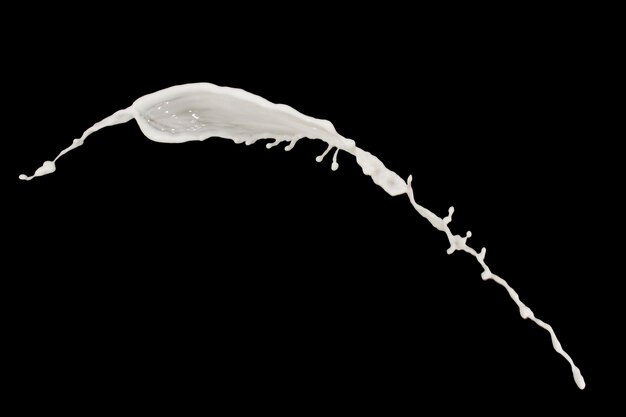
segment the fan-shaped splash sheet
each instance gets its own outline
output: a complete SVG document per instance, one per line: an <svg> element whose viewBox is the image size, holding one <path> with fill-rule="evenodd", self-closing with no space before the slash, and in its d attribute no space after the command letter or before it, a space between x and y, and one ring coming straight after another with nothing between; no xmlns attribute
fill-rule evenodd
<svg viewBox="0 0 626 417"><path fill-rule="evenodd" d="M550 333L554 349L569 362L575 382L580 389L586 388L584 378L568 353L563 350L552 327L538 318L520 299L516 291L503 279L491 271L485 262L485 247L478 251L468 245L469 231L463 236L453 234L449 227L455 209L451 206L446 217L441 218L416 202L411 185L411 175L406 181L388 168L375 156L357 146L355 141L341 136L329 121L309 117L286 105L273 103L261 97L236 88L222 87L207 83L195 83L170 87L139 98L130 107L118 111L93 125L52 161L46 161L32 176L20 175L19 179L28 180L54 172L57 160L66 153L82 145L89 135L105 127L124 123L134 118L145 136L154 141L169 143L204 140L213 137L219 137L250 145L261 139L273 138L274 142L266 144L268 149L286 141L285 150L290 150L303 138L317 139L327 143L327 149L315 159L319 162L334 148L332 170L338 169L337 155L340 150L353 155L366 176L392 196L407 194L410 202L417 212L435 228L447 236L449 242L448 255L458 250L472 255L483 269L481 276L483 280L492 280L506 289L510 297L517 305L522 318L529 319Z"/></svg>

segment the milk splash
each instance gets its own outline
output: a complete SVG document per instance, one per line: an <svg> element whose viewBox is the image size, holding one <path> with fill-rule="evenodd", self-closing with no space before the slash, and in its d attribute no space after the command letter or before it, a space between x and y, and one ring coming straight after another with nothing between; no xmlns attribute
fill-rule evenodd
<svg viewBox="0 0 626 417"><path fill-rule="evenodd" d="M56 171L56 161L66 153L82 145L89 135L105 127L124 123L134 118L145 136L157 142L175 143L219 137L250 145L261 139L272 137L275 141L266 145L268 149L286 142L285 150L290 151L301 138L313 138L321 140L328 144L327 149L315 160L320 163L331 150L335 149L331 169L338 169L337 155L340 150L353 155L365 174L392 196L407 194L412 205L419 214L430 222L433 227L447 235L450 245L446 253L451 254L456 251L463 251L473 256L483 268L482 280L492 280L504 287L518 307L522 318L531 320L549 332L554 349L569 362L575 382L580 389L586 388L584 378L569 355L564 351L551 326L536 317L504 279L491 272L485 261L485 247L478 252L466 243L472 232L467 232L465 236L454 235L449 228L454 210L451 206L446 217L441 218L416 202L411 185L411 175L406 182L397 174L387 168L377 157L357 147L354 141L338 134L331 122L307 116L286 105L272 103L261 97L239 89L218 86L208 83L196 83L171 87L139 98L128 108L120 110L89 128L67 148L60 152L53 161L46 161L32 176L20 175L19 179L28 180Z"/></svg>

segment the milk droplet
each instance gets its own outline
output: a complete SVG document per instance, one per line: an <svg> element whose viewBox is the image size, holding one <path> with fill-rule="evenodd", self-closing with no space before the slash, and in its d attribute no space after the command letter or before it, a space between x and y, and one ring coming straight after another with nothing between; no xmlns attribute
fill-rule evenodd
<svg viewBox="0 0 626 417"><path fill-rule="evenodd" d="M487 270L484 270L481 274L481 278L484 280L488 280L492 278L492 274L491 271Z"/></svg>
<svg viewBox="0 0 626 417"><path fill-rule="evenodd" d="M325 156L329 153L333 146L330 144L329 144L325 151L320 155L316 157L316 162L320 163L321 162L322 162Z"/></svg>
<svg viewBox="0 0 626 417"><path fill-rule="evenodd" d="M339 165L337 161L337 157L339 149L336 149L334 155L333 154L333 159L331 167L332 170L335 171L339 168Z"/></svg>
<svg viewBox="0 0 626 417"><path fill-rule="evenodd" d="M526 319L533 316L533 312L526 306L524 305L520 307L520 314L522 318Z"/></svg>
<svg viewBox="0 0 626 417"><path fill-rule="evenodd" d="M573 369L573 373L575 381L577 385L581 390L585 389L586 385L585 381L579 369L579 368L574 366Z"/></svg>

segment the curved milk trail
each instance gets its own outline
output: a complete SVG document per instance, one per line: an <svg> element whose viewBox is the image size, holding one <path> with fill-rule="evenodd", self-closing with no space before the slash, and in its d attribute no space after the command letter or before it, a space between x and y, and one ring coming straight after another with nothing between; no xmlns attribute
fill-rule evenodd
<svg viewBox="0 0 626 417"><path fill-rule="evenodd" d="M124 123L136 117L131 108L118 111L112 115L96 123L82 134L80 138L74 139L73 144L61 151L53 161L45 161L41 167L37 169L33 175L29 176L22 174L18 178L22 180L30 180L37 177L49 174L56 171L56 162L60 157L83 144L86 137L95 132L105 127L112 126L118 124Z"/></svg>
<svg viewBox="0 0 626 417"><path fill-rule="evenodd" d="M445 233L448 238L450 245L446 253L451 254L457 250L466 252L475 257L483 269L481 276L483 280L493 280L506 289L510 297L516 304L520 310L520 314L523 319L529 319L549 332L552 340L553 348L567 360L570 364L575 382L580 389L584 389L586 384L580 371L571 358L562 348L555 333L550 325L535 317L531 309L526 306L520 299L516 291L503 279L492 273L484 261L486 252L486 248L483 247L480 252L467 245L467 239L472 236L470 231L466 232L465 238L458 235L453 235L447 224L451 222L454 211L454 207L449 207L448 216L442 219L437 216L422 206L416 203L411 185L413 176L409 176L408 180L407 193L411 203L419 214L428 220L437 229Z"/></svg>
<svg viewBox="0 0 626 417"><path fill-rule="evenodd" d="M562 348L551 326L534 316L533 312L521 302L518 295L503 279L492 273L484 261L486 248L479 253L465 243L472 233L467 232L466 236L453 235L449 227L454 209L450 208L448 216L443 219L416 203L411 185L412 176L408 178L408 184L398 175L389 169L374 155L357 147L354 141L339 135L329 121L307 116L286 105L272 103L263 98L240 89L221 87L208 83L197 83L171 87L139 98L129 108L121 110L93 125L52 161L46 161L32 176L20 175L19 179L28 180L54 172L56 168L55 162L64 154L81 145L90 134L104 127L126 122L134 118L145 135L150 139L158 142L175 143L219 137L250 145L261 139L273 137L274 141L266 145L268 149L284 142L288 143L284 150L291 150L299 139L305 138L318 139L328 143L328 148L316 159L319 163L335 147L331 169L338 169L337 154L341 150L353 155L365 174L392 196L407 194L414 209L437 229L445 233L450 243L448 254L458 250L466 252L475 257L483 268L481 276L484 280L491 279L505 288L519 308L521 317L530 319L550 333L554 349L570 363L575 381L581 390L585 387L584 379L570 357Z"/></svg>

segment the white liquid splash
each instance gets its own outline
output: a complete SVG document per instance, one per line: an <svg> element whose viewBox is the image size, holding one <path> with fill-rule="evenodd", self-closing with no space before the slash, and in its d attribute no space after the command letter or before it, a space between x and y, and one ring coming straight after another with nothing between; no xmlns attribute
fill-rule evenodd
<svg viewBox="0 0 626 417"><path fill-rule="evenodd" d="M299 139L306 138L323 140L328 146L324 153L315 159L319 163L335 147L331 169L338 170L337 156L340 149L355 156L365 175L370 176L374 182L392 196L407 194L415 210L438 230L445 232L450 244L447 253L451 254L456 251L463 251L473 256L483 268L482 280L492 280L504 287L519 308L522 318L531 320L549 332L555 351L562 355L570 364L575 382L580 389L586 388L584 378L569 355L564 351L551 326L536 317L504 279L492 273L484 261L486 249L482 248L480 253L466 244L472 233L467 231L465 236L454 235L449 228L454 208L450 207L448 215L442 219L416 202L411 185L412 176L408 177L408 183L388 168L375 156L357 147L354 141L339 135L330 121L307 116L286 105L272 103L263 98L240 89L221 87L208 83L197 83L171 87L139 98L129 108L121 110L93 125L52 161L46 161L32 176L20 175L19 179L28 180L56 171L56 162L61 156L83 144L86 137L104 127L124 123L134 118L145 135L150 139L158 142L175 143L219 137L250 145L261 139L274 137L274 142L266 144L268 149L287 141L286 151L292 150Z"/></svg>

